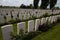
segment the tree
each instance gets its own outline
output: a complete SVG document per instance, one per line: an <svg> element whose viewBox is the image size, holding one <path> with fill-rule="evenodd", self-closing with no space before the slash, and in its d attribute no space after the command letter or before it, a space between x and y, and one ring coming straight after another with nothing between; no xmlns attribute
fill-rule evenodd
<svg viewBox="0 0 60 40"><path fill-rule="evenodd" d="M55 7L52 9L60 9L59 7Z"/></svg>
<svg viewBox="0 0 60 40"><path fill-rule="evenodd" d="M33 8L32 4L30 4L30 8Z"/></svg>
<svg viewBox="0 0 60 40"><path fill-rule="evenodd" d="M20 8L25 8L27 7L23 4L21 4Z"/></svg>
<svg viewBox="0 0 60 40"><path fill-rule="evenodd" d="M52 0L54 1L50 0L50 9L54 8L55 4L56 6L57 0Z"/></svg>
<svg viewBox="0 0 60 40"><path fill-rule="evenodd" d="M41 4L40 8L42 9L46 9L49 4L49 0L41 0Z"/></svg>
<svg viewBox="0 0 60 40"><path fill-rule="evenodd" d="M35 9L39 8L38 7L39 0L34 0L33 3Z"/></svg>

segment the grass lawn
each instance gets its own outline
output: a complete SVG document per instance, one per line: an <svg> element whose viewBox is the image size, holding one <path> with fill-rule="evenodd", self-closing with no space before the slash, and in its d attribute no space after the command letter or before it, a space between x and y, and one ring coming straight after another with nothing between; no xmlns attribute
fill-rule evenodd
<svg viewBox="0 0 60 40"><path fill-rule="evenodd" d="M44 32L41 34L32 39L33 40L60 40L60 23L55 26L53 26L55 27L51 29L47 32Z"/></svg>
<svg viewBox="0 0 60 40"><path fill-rule="evenodd" d="M14 25L13 23L13 28L15 36L17 33L17 23L15 23Z"/></svg>
<svg viewBox="0 0 60 40"><path fill-rule="evenodd" d="M26 25L25 29L26 31L24 32L28 32L28 21L26 21Z"/></svg>
<svg viewBox="0 0 60 40"><path fill-rule="evenodd" d="M0 27L0 40L4 40L2 38L1 26Z"/></svg>

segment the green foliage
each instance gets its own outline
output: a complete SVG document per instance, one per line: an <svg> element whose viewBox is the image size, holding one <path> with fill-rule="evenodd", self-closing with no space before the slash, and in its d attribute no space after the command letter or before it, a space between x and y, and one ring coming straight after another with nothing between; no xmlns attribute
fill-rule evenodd
<svg viewBox="0 0 60 40"><path fill-rule="evenodd" d="M46 9L49 4L49 0L41 0L41 4L40 8L42 9Z"/></svg>
<svg viewBox="0 0 60 40"><path fill-rule="evenodd" d="M28 5L21 4L20 8L29 9L33 9L33 8L32 4Z"/></svg>
<svg viewBox="0 0 60 40"><path fill-rule="evenodd" d="M11 19L9 22L11 23L15 23L15 20Z"/></svg>
<svg viewBox="0 0 60 40"><path fill-rule="evenodd" d="M57 24L57 25L50 29L49 30L48 32L44 32L40 34L31 40L60 40L60 23Z"/></svg>
<svg viewBox="0 0 60 40"><path fill-rule="evenodd" d="M5 24L7 23L6 16L4 16Z"/></svg>
<svg viewBox="0 0 60 40"><path fill-rule="evenodd" d="M14 35L18 34L17 33L17 23L14 23L13 26Z"/></svg>
<svg viewBox="0 0 60 40"><path fill-rule="evenodd" d="M46 17L50 16L49 15L47 12L42 16Z"/></svg>
<svg viewBox="0 0 60 40"><path fill-rule="evenodd" d="M26 24L25 31L26 29L25 33L29 32L28 31L28 22L27 20L25 24Z"/></svg>
<svg viewBox="0 0 60 40"><path fill-rule="evenodd" d="M19 33L20 37L20 40L24 40L24 33L22 29L21 28Z"/></svg>
<svg viewBox="0 0 60 40"><path fill-rule="evenodd" d="M54 1L50 0L50 9L53 9L57 2L57 0L52 0Z"/></svg>
<svg viewBox="0 0 60 40"><path fill-rule="evenodd" d="M39 0L34 0L33 3L35 9L39 8L38 7Z"/></svg>

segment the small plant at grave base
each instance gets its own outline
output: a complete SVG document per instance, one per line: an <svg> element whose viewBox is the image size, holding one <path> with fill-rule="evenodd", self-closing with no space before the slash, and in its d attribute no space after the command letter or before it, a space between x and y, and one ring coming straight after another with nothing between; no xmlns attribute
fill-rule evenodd
<svg viewBox="0 0 60 40"><path fill-rule="evenodd" d="M39 25L38 30L44 32L48 31L48 19L47 22L42 24L43 25Z"/></svg>
<svg viewBox="0 0 60 40"><path fill-rule="evenodd" d="M6 16L4 16L5 21L6 20Z"/></svg>
<svg viewBox="0 0 60 40"><path fill-rule="evenodd" d="M50 16L49 15L47 12L42 16L46 17Z"/></svg>
<svg viewBox="0 0 60 40"><path fill-rule="evenodd" d="M52 27L52 24L50 22L46 22L46 26L48 29Z"/></svg>
<svg viewBox="0 0 60 40"><path fill-rule="evenodd" d="M21 28L19 35L14 35L13 33L9 34L11 35L11 40L30 40L36 36L40 34L40 32L30 32L26 34L25 35L22 29Z"/></svg>
<svg viewBox="0 0 60 40"><path fill-rule="evenodd" d="M12 17L10 21L8 22L13 23L15 22L15 21Z"/></svg>
<svg viewBox="0 0 60 40"><path fill-rule="evenodd" d="M14 40L24 40L25 35L24 34L23 30L21 29L19 33L19 35L14 35L11 31L11 35L10 33L11 36L11 39Z"/></svg>
<svg viewBox="0 0 60 40"><path fill-rule="evenodd" d="M28 21L26 21L25 26L26 24L25 31L26 29L25 33L29 32L28 31Z"/></svg>
<svg viewBox="0 0 60 40"><path fill-rule="evenodd" d="M15 23L16 21L16 23L20 21L19 18L16 18Z"/></svg>
<svg viewBox="0 0 60 40"><path fill-rule="evenodd" d="M24 20L24 16L22 14L22 22Z"/></svg>
<svg viewBox="0 0 60 40"><path fill-rule="evenodd" d="M20 38L20 36L18 35L14 35L14 33L12 32L10 33L11 39L12 40L19 40Z"/></svg>
<svg viewBox="0 0 60 40"><path fill-rule="evenodd" d="M42 24L44 25L39 25L38 30L44 32L48 31L48 26L47 28L46 24Z"/></svg>
<svg viewBox="0 0 60 40"><path fill-rule="evenodd" d="M19 36L20 36L20 40L24 40L24 33L22 29L20 29Z"/></svg>
<svg viewBox="0 0 60 40"><path fill-rule="evenodd" d="M58 16L57 22L60 23L60 18Z"/></svg>
<svg viewBox="0 0 60 40"><path fill-rule="evenodd" d="M6 16L4 16L5 21L5 25L6 23L7 25Z"/></svg>
<svg viewBox="0 0 60 40"><path fill-rule="evenodd" d="M11 20L8 22L13 23L15 23L17 21L13 19L12 10L11 12Z"/></svg>
<svg viewBox="0 0 60 40"><path fill-rule="evenodd" d="M21 21L19 19L19 12L18 12L16 20L17 22Z"/></svg>
<svg viewBox="0 0 60 40"><path fill-rule="evenodd" d="M19 13L18 11L17 17L19 18Z"/></svg>
<svg viewBox="0 0 60 40"><path fill-rule="evenodd" d="M13 32L10 32L11 40L15 39L14 38L14 36Z"/></svg>
<svg viewBox="0 0 60 40"><path fill-rule="evenodd" d="M32 19L32 17L30 13L30 18L28 19Z"/></svg>
<svg viewBox="0 0 60 40"><path fill-rule="evenodd" d="M13 18L12 11L10 12L11 14L11 18Z"/></svg>
<svg viewBox="0 0 60 40"><path fill-rule="evenodd" d="M33 19L36 19L35 15L34 17L33 15Z"/></svg>
<svg viewBox="0 0 60 40"><path fill-rule="evenodd" d="M8 15L8 13L5 14Z"/></svg>
<svg viewBox="0 0 60 40"><path fill-rule="evenodd" d="M40 34L40 32L36 32L38 31L34 32L30 32L25 36L24 40L30 40Z"/></svg>

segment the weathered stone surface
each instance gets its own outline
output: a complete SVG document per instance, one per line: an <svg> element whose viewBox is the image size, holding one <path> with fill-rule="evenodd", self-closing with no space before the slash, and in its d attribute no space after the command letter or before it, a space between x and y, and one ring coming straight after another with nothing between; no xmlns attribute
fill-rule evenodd
<svg viewBox="0 0 60 40"><path fill-rule="evenodd" d="M15 20L17 20L18 16L17 18L18 12L14 11L12 13L14 21Z"/></svg>
<svg viewBox="0 0 60 40"><path fill-rule="evenodd" d="M48 22L51 22L52 18L52 16L48 17Z"/></svg>
<svg viewBox="0 0 60 40"><path fill-rule="evenodd" d="M17 26L17 33L18 35L21 29L22 29L25 34L25 22L20 22L22 23L18 23Z"/></svg>
<svg viewBox="0 0 60 40"><path fill-rule="evenodd" d="M47 22L45 22L46 19L45 18L41 18L41 25Z"/></svg>
<svg viewBox="0 0 60 40"><path fill-rule="evenodd" d="M8 23L11 19L11 15L9 11L6 16L6 20Z"/></svg>
<svg viewBox="0 0 60 40"><path fill-rule="evenodd" d="M11 32L13 32L13 28L12 25L5 25L7 26L3 26L1 27L2 31L3 40L11 40Z"/></svg>
<svg viewBox="0 0 60 40"><path fill-rule="evenodd" d="M28 32L33 32L34 30L34 20L30 20L29 22L28 20Z"/></svg>
<svg viewBox="0 0 60 40"><path fill-rule="evenodd" d="M35 31L37 31L40 24L40 19L36 19L35 27Z"/></svg>
<svg viewBox="0 0 60 40"><path fill-rule="evenodd" d="M23 16L23 20L26 20L27 18L27 13L24 13Z"/></svg>
<svg viewBox="0 0 60 40"><path fill-rule="evenodd" d="M4 23L5 21L4 22L4 18L1 14L0 17L0 24Z"/></svg>
<svg viewBox="0 0 60 40"><path fill-rule="evenodd" d="M22 15L23 14L19 13L19 19L22 20Z"/></svg>
<svg viewBox="0 0 60 40"><path fill-rule="evenodd" d="M54 21L54 16L53 15L50 22L53 23L54 22L53 19Z"/></svg>

